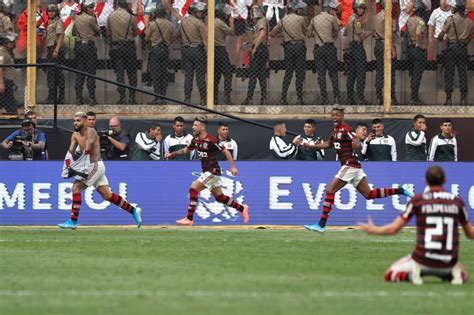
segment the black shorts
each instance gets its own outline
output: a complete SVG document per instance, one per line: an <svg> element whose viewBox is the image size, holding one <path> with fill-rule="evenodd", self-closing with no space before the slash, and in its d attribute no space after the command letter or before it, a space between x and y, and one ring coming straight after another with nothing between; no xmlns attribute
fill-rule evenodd
<svg viewBox="0 0 474 315"><path fill-rule="evenodd" d="M235 35L238 36L242 35L246 33L246 21L245 19L237 18L234 21Z"/></svg>

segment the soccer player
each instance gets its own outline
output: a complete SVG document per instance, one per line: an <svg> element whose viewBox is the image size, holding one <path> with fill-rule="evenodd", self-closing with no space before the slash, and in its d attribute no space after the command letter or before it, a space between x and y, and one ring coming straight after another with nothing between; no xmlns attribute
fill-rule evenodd
<svg viewBox="0 0 474 315"><path fill-rule="evenodd" d="M459 240L458 226L461 225L466 236L470 239L474 239L474 228L469 221L466 207L462 199L449 192L444 191L443 186L446 182L444 170L439 166L434 165L428 168L425 178L430 190L412 197L404 212L391 223L380 227L374 225L370 217L367 224L359 224L361 230L373 235L393 235L399 232L412 217L416 215L417 240L414 252L410 255L402 258L392 264L385 274L385 280L391 282L398 282L407 281L418 285L423 283L422 276L436 276L453 284L459 285L467 282L468 275L463 266L458 260Z"/></svg>
<svg viewBox="0 0 474 315"><path fill-rule="evenodd" d="M319 222L311 225L305 225L305 228L315 232L324 233L326 224L334 203L335 194L347 184L350 183L367 199L382 198L397 194L402 194L409 197L414 195L403 188L381 188L371 189L369 185L364 171L355 153L356 150L360 150L362 146L361 142L367 137L368 129L366 124L358 124L355 133L350 126L344 122L344 110L339 108L333 108L331 115L334 128L330 139L324 143L318 143L314 145L305 144L305 147L319 150L334 147L342 167L335 177L326 189L325 201L323 205L323 211Z"/></svg>
<svg viewBox="0 0 474 315"><path fill-rule="evenodd" d="M194 213L198 202L199 193L206 188L209 189L217 201L238 210L241 214L244 224L247 224L249 220L249 207L238 203L230 197L223 194L220 183L221 168L218 163L217 156L218 152L223 152L229 162L231 174L235 176L239 173L234 164L234 161L229 151L225 148L219 145L219 140L206 132L207 122L205 118L197 117L193 123L192 129L194 138L188 146L177 151L165 153L165 159L171 159L178 155L185 155L194 150L201 161L203 171L201 175L197 180L193 182L189 190L189 198L190 198L187 215L182 219L175 221L179 225L192 226Z"/></svg>
<svg viewBox="0 0 474 315"><path fill-rule="evenodd" d="M71 143L66 156L62 176L65 178L75 177L75 180L72 187L72 209L70 219L65 222L57 225L61 228L68 229L76 229L82 200L81 197L81 192L91 186L95 187L104 200L108 201L118 206L128 212L132 215L138 228L140 228L142 222L141 217L141 209L133 206L127 202L124 198L117 194L111 192L105 173L105 166L100 157L100 149L99 138L95 130L87 126L87 114L83 112L77 112L74 116L74 131L71 138ZM73 161L73 155L78 145L81 149L82 155Z"/></svg>

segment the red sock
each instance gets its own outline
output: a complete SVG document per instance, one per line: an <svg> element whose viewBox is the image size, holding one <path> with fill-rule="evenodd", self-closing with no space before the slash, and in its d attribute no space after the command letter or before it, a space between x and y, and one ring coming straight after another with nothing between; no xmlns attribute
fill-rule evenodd
<svg viewBox="0 0 474 315"><path fill-rule="evenodd" d="M187 215L186 217L190 220L192 221L193 219L194 213L196 209L198 201L199 192L196 190L192 188L190 188L189 191L189 203Z"/></svg>
<svg viewBox="0 0 474 315"><path fill-rule="evenodd" d="M114 204L121 208L130 213L133 213L134 207L130 204L123 198L119 195L118 194L112 193L112 196L110 200L109 201Z"/></svg>
<svg viewBox="0 0 474 315"><path fill-rule="evenodd" d="M244 208L241 204L235 201L231 198L230 197L223 194L222 194L216 197L216 199L217 201L233 208L234 208L240 212L242 212Z"/></svg>
<svg viewBox="0 0 474 315"><path fill-rule="evenodd" d="M392 195L399 194L403 194L403 188L378 188L370 191L370 195L368 199L384 198Z"/></svg>
<svg viewBox="0 0 474 315"><path fill-rule="evenodd" d="M81 193L73 193L72 200L72 201L71 220L76 221L78 220L78 218L82 201L81 198Z"/></svg>
<svg viewBox="0 0 474 315"><path fill-rule="evenodd" d="M334 203L335 194L333 193L326 193L325 200L323 206L323 210L319 223L320 226L323 227L325 226L330 213L332 209L332 207Z"/></svg>

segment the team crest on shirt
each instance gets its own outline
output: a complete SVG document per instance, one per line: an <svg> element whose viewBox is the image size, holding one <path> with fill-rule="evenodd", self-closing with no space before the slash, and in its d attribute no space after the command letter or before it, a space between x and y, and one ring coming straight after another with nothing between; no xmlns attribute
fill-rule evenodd
<svg viewBox="0 0 474 315"><path fill-rule="evenodd" d="M336 134L336 138L339 139L343 138L342 137L342 133L340 132L339 132Z"/></svg>
<svg viewBox="0 0 474 315"><path fill-rule="evenodd" d="M225 222L232 222L240 219L240 214L237 210L226 205L216 201L209 190L205 189L200 194L196 211L197 216L202 220L206 222L218 223ZM223 170L223 174L221 176L221 187L224 194L232 197L236 201L242 204L244 201L245 197L243 193L244 187L242 182L233 177L231 173ZM193 172L194 176L198 177L202 174L199 172Z"/></svg>
<svg viewBox="0 0 474 315"><path fill-rule="evenodd" d="M206 141L205 144L204 142L202 146L203 148L203 149L207 150L208 148L208 144Z"/></svg>

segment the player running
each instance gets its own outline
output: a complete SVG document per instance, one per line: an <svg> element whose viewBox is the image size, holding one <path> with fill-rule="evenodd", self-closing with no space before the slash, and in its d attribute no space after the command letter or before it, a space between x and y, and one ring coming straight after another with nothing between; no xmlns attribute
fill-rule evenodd
<svg viewBox="0 0 474 315"><path fill-rule="evenodd" d="M327 220L334 204L335 194L347 184L350 183L367 199L383 198L397 194L412 197L412 193L403 188L383 188L371 189L369 185L364 171L354 151L362 149L362 141L367 137L368 131L367 125L363 124L359 124L354 132L350 126L344 122L344 110L339 108L332 109L331 117L333 122L334 128L330 138L327 142L321 143L317 143L314 145L304 144L305 148L310 148L318 150L334 147L342 167L335 177L326 189L325 200L323 206L323 211L319 223L303 226L308 230L321 233L324 233Z"/></svg>
<svg viewBox="0 0 474 315"><path fill-rule="evenodd" d="M205 118L197 117L193 123L192 129L194 138L188 146L175 152L170 152L165 154L165 158L168 159L175 157L177 155L184 155L194 150L196 155L200 158L202 166L202 174L197 180L193 182L189 190L189 198L190 198L187 215L182 219L175 221L179 225L192 226L194 213L198 202L199 193L206 188L209 189L217 201L238 210L241 214L244 224L247 224L249 220L249 207L238 203L230 197L223 194L220 183L221 168L219 167L217 156L219 152L223 153L229 162L231 174L235 176L239 173L234 164L234 161L229 151L219 144L219 140L206 132L207 122Z"/></svg>
<svg viewBox="0 0 474 315"><path fill-rule="evenodd" d="M436 165L428 168L425 178L430 190L414 196L408 204L404 212L391 223L380 227L374 225L370 217L367 224L359 224L361 230L365 231L369 234L380 235L393 235L399 232L412 217L416 215L417 237L415 250L411 255L404 257L392 264L385 274L385 280L389 282L397 282L406 281L415 284L423 284L422 276L437 276L454 284L459 285L467 282L468 275L463 266L458 260L459 242L459 235L458 226L461 225L466 236L470 239L474 239L474 228L469 221L466 207L462 199L443 189L445 181L445 173L441 167Z"/></svg>
<svg viewBox="0 0 474 315"><path fill-rule="evenodd" d="M61 228L68 229L76 229L81 205L81 192L91 186L95 187L104 200L108 201L118 206L128 212L132 215L138 228L140 228L142 222L141 217L141 209L133 206L119 195L111 192L105 173L105 165L100 159L100 149L99 138L95 130L87 126L87 115L83 112L77 112L74 116L74 121L73 123L75 132L72 134L70 147L66 155L62 176L65 178L75 177L75 180L72 187L72 209L70 219L65 222L57 225ZM83 153L74 161L73 154L78 146Z"/></svg>

